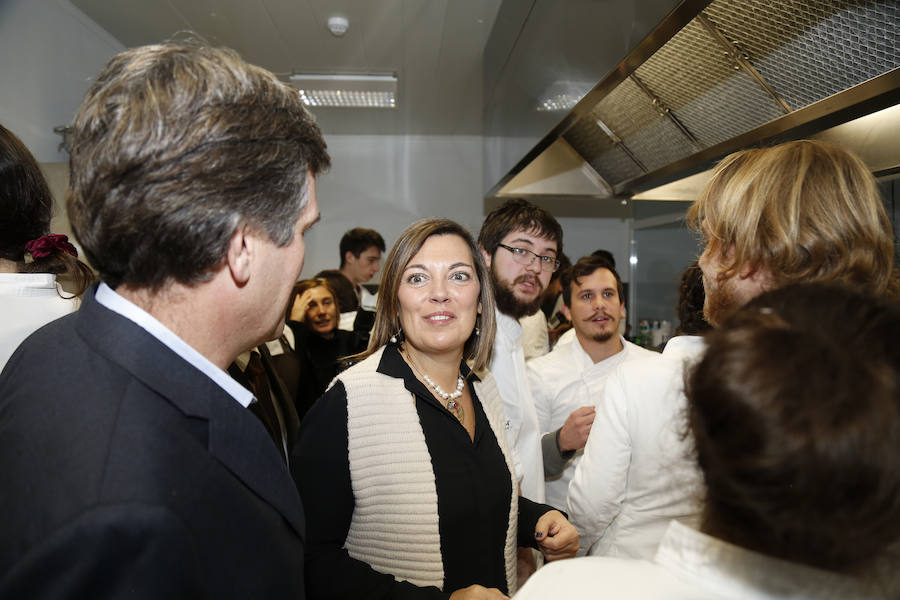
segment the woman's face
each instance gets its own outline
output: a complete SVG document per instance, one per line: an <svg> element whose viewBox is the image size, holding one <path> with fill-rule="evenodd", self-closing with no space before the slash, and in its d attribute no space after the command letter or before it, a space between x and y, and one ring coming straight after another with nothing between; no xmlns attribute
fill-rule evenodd
<svg viewBox="0 0 900 600"><path fill-rule="evenodd" d="M474 262L466 242L456 234L435 235L427 239L419 251L411 259L402 273L398 293L400 323L408 345L418 352L436 357L454 353L461 356L464 345L474 329L477 315L480 311L479 301L480 287Z"/></svg>

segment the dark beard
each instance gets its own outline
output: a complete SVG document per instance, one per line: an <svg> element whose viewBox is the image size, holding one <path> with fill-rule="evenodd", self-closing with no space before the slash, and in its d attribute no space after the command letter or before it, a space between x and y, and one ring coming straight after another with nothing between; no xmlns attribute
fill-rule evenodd
<svg viewBox="0 0 900 600"><path fill-rule="evenodd" d="M518 320L520 318L534 314L539 308L541 303L543 289L540 280L535 278L538 289L538 293L533 301L525 303L517 298L511 288L506 286L504 282L500 281L495 272L491 270L490 275L493 287L495 301L497 308L500 312Z"/></svg>
<svg viewBox="0 0 900 600"><path fill-rule="evenodd" d="M596 342L603 343L609 341L613 336L618 334L618 329L615 330L608 333L594 335L591 339Z"/></svg>
<svg viewBox="0 0 900 600"><path fill-rule="evenodd" d="M735 294L727 281L720 281L714 289L710 290L706 293L703 312L706 321L714 327L719 327L724 320L733 312L740 307Z"/></svg>

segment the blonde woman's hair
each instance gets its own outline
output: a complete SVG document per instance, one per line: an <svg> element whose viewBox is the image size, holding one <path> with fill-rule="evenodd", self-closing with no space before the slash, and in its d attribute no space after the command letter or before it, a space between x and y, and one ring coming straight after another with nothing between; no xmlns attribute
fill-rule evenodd
<svg viewBox="0 0 900 600"><path fill-rule="evenodd" d="M487 268L479 251L468 231L453 221L441 218L430 218L417 221L402 233L392 248L384 265L382 280L379 287L375 320L368 347L359 357L364 358L388 343L391 337L400 330L399 306L398 293L404 270L411 260L429 238L441 235L453 235L461 238L469 249L480 287L479 301L482 308L477 325L480 333L470 335L464 346L463 358L469 361L474 372L484 371L490 361L496 329L493 294Z"/></svg>
<svg viewBox="0 0 900 600"><path fill-rule="evenodd" d="M855 285L879 294L897 295L898 279L895 271L893 231L874 178L863 162L854 155L834 145L817 141L799 140L768 148L744 150L723 159L699 198L688 211L688 225L706 235L708 251L717 253L723 262L722 277L730 277L743 268L766 269L775 288L792 281L824 281Z"/></svg>

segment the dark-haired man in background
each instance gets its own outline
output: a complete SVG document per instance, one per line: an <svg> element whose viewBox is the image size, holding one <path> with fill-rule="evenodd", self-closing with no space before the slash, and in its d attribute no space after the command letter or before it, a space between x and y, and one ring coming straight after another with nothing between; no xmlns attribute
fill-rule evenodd
<svg viewBox="0 0 900 600"><path fill-rule="evenodd" d="M341 239L339 246L341 256L340 271L353 285L359 302L357 306L342 306L342 310L346 312L362 308L369 311L374 311L376 304L376 296L361 285L371 280L380 267L381 254L385 251L385 243L381 235L376 230L358 227L346 232Z"/></svg>
<svg viewBox="0 0 900 600"><path fill-rule="evenodd" d="M315 177L330 165L321 132L295 92L268 72L243 62L234 52L192 44L168 44L130 49L113 58L97 78L74 119L68 212L74 231L103 282L86 294L80 310L39 330L19 347L0 377L0 458L5 485L0 501L0 598L118 597L145 598L304 598L304 521L300 498L277 448L249 406L256 398L223 370L243 351L282 334L286 303L304 260L304 232L318 220Z"/></svg>

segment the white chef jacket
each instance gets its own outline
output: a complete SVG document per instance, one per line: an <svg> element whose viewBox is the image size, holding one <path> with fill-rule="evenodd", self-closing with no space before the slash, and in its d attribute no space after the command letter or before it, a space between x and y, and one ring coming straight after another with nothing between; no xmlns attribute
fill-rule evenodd
<svg viewBox="0 0 900 600"><path fill-rule="evenodd" d="M527 362L529 382L542 435L559 430L574 410L586 406L599 406L605 377L623 362L658 355L629 342L620 336L623 350L595 364L576 337L573 342L557 346L551 353ZM565 507L569 484L574 474L576 465L580 462L584 450L578 450L561 474L545 480L546 502L552 506Z"/></svg>
<svg viewBox="0 0 900 600"><path fill-rule="evenodd" d="M550 351L549 334L546 317L542 311L540 309L532 315L523 317L519 320L522 327L522 345L526 362L534 358L545 355Z"/></svg>
<svg viewBox="0 0 900 600"><path fill-rule="evenodd" d="M17 347L32 333L42 326L58 318L77 310L80 300L61 297L55 275L39 273L0 273L0 341L0 371Z"/></svg>
<svg viewBox="0 0 900 600"><path fill-rule="evenodd" d="M683 389L683 361L655 356L623 363L606 378L602 399L581 461L576 468L569 488L567 505L570 519L579 531L582 551L597 555L652 559L670 519L679 519L691 524L696 523L699 515L701 479L687 440L683 440L685 400Z"/></svg>
<svg viewBox="0 0 900 600"><path fill-rule="evenodd" d="M522 495L533 501L543 503L545 499L541 442L537 416L528 384L524 354L521 342L522 327L516 319L501 313L495 309L497 329L490 369L495 379L503 403L506 422L507 441L514 450L514 464Z"/></svg>
<svg viewBox="0 0 900 600"><path fill-rule="evenodd" d="M872 583L756 553L712 537L673 521L668 527L653 561L620 559L605 557L591 557L553 562L537 571L515 596L515 600L543 600L547 598L592 599L607 597L628 600L832 600L880 598Z"/></svg>
<svg viewBox="0 0 900 600"><path fill-rule="evenodd" d="M672 337L666 344L661 355L668 359L678 361L687 361L691 363L702 357L702 353L705 348L705 342L702 336L687 335Z"/></svg>

